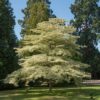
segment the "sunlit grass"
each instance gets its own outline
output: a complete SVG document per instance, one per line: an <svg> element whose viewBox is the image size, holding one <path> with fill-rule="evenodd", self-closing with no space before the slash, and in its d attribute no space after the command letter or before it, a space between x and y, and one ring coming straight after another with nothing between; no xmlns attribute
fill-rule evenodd
<svg viewBox="0 0 100 100"><path fill-rule="evenodd" d="M32 88L28 90L28 91L27 93L25 89L19 90L4 91L0 91L0 100L93 100L91 99L90 99L91 95L90 97L91 93L95 99L94 100L100 100L100 86L94 86L92 87L83 87L79 88L81 87L75 88L57 88L53 89L52 93L49 92L48 89L44 88Z"/></svg>

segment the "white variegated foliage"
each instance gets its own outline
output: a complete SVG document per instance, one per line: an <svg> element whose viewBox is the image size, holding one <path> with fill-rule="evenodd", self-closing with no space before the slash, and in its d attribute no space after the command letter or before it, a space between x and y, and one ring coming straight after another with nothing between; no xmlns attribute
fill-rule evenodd
<svg viewBox="0 0 100 100"><path fill-rule="evenodd" d="M60 19L53 18L48 21L43 22L38 24L37 27L37 28L29 30L31 31L31 34L26 34L22 40L21 42L22 46L19 47L21 48L17 48L16 52L18 53L19 59L19 64L23 67L9 75L5 81L9 83L17 84L19 80L24 80L26 81L35 80L39 78L43 78L48 80L52 80L55 82L60 82L64 80L68 81L71 78L80 78L88 76L83 70L86 65L81 63L82 62L76 61L73 58L74 55L80 53L78 52L79 48L79 45L76 44L77 37L71 34L71 33L75 31L75 30L76 29L71 26L65 26L64 20Z"/></svg>

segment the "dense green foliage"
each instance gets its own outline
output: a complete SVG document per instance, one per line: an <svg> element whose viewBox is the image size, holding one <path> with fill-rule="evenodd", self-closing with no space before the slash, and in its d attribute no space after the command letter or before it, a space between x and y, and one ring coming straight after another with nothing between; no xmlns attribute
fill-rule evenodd
<svg viewBox="0 0 100 100"><path fill-rule="evenodd" d="M64 20L53 18L52 18L48 21L42 22L37 25L37 28L29 30L31 31L31 34L25 34L21 42L21 45L18 49L17 47L17 51L19 58L19 63L22 67L22 68L14 72L6 78L5 82L17 85L20 80L24 81L26 84L27 86L30 81L34 81L38 80L42 82L47 82L51 88L51 84L58 83L64 81L69 81L72 79L79 79L89 76L84 72L84 68L88 66L84 64L79 61L79 55L80 55L78 51L80 46L76 44L77 37L71 34L71 33L76 30L73 27L69 26L65 26Z"/></svg>
<svg viewBox="0 0 100 100"><path fill-rule="evenodd" d="M18 21L21 23L22 27L22 33L21 31L22 35L22 36L26 34L29 34L30 33L30 29L32 29L36 27L37 23L47 20L49 19L47 18L56 17L52 14L52 10L50 8L50 4L49 0L28 0L27 2L27 6L23 11L23 12L25 16L23 21Z"/></svg>
<svg viewBox="0 0 100 100"><path fill-rule="evenodd" d="M100 72L98 72L98 70L97 64L98 64L96 60L99 59L100 61L99 54L100 56L99 52L96 47L98 41L97 40L97 35L100 31L100 9L98 5L99 0L75 0L74 4L71 5L71 10L74 15L74 20L71 21L74 26L76 27L77 31L76 30L75 34L80 36L79 40L78 41L79 44L87 47L84 48L80 50L83 54L82 61L91 65L90 70L91 70L92 78L96 78L100 76ZM95 70L96 68L97 70ZM100 67L99 68L100 70Z"/></svg>
<svg viewBox="0 0 100 100"><path fill-rule="evenodd" d="M16 65L17 61L16 54L15 55L15 50L13 49L16 45L16 37L14 33L14 28L15 22L12 9L11 6L11 5L8 0L0 0L0 80L6 77L6 75L10 73L16 69L17 63Z"/></svg>

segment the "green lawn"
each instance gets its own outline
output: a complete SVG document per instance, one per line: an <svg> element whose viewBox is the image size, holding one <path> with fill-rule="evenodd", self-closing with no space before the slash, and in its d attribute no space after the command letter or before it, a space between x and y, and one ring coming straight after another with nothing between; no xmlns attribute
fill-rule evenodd
<svg viewBox="0 0 100 100"><path fill-rule="evenodd" d="M100 86L96 86L94 87L89 87L73 88L55 88L51 94L50 92L49 94L48 89L42 89L44 88L38 89L34 88L29 90L26 94L26 90L20 90L4 91L0 91L0 100L100 100ZM90 99L90 94L93 94L95 99Z"/></svg>

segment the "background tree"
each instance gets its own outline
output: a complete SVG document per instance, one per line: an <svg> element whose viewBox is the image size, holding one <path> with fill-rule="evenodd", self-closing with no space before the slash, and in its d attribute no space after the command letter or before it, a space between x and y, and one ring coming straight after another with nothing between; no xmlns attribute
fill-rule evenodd
<svg viewBox="0 0 100 100"><path fill-rule="evenodd" d="M23 10L21 11L23 12L25 16L23 21L21 20L19 20L19 22L22 26L22 30L21 34L24 35L24 34L28 34L31 32L29 30L36 27L37 23L47 20L49 19L47 18L54 17L56 16L51 13L53 13L51 9L50 8L50 4L49 0L28 0L27 3L27 7Z"/></svg>
<svg viewBox="0 0 100 100"><path fill-rule="evenodd" d="M16 54L14 49L13 49L16 45L17 40L15 35L14 32L14 28L15 22L12 9L11 6L11 5L8 0L0 0L0 61L2 62L2 66L0 66L0 80L5 78L7 74L8 74L15 70L17 65L16 62L17 64L17 59Z"/></svg>
<svg viewBox="0 0 100 100"><path fill-rule="evenodd" d="M83 52L83 57L82 61L91 65L90 70L91 70L92 78L96 78L97 77L95 73L96 73L95 67L97 67L96 65L96 61L94 65L94 63L95 59L93 58L97 57L97 56L99 52L97 48L96 49L97 43L97 33L100 32L100 13L98 4L99 0L75 0L74 4L71 5L71 10L74 15L74 20L71 21L74 26L75 26L77 30L76 30L75 34L80 36L79 40L78 41L79 44L85 46L83 45L87 46L83 49L81 49L82 54ZM100 77L100 74L99 75Z"/></svg>
<svg viewBox="0 0 100 100"><path fill-rule="evenodd" d="M79 54L78 50L80 46L75 43L77 38L77 37L70 34L71 33L75 30L74 28L70 26L66 27L64 21L60 19L49 19L51 20L47 21L38 24L37 27L37 28L29 30L31 31L31 34L25 34L23 39L22 40L22 45L21 47L17 49L17 51L19 58L19 63L22 67L22 68L14 72L10 75L9 75L5 81L16 85L21 80L26 82L27 85L32 80L36 81L37 80L44 82L47 82L49 86L49 87L51 91L52 84L57 83L64 81L70 81L70 79L79 79L87 76L83 69L88 66L80 62L78 58Z"/></svg>

